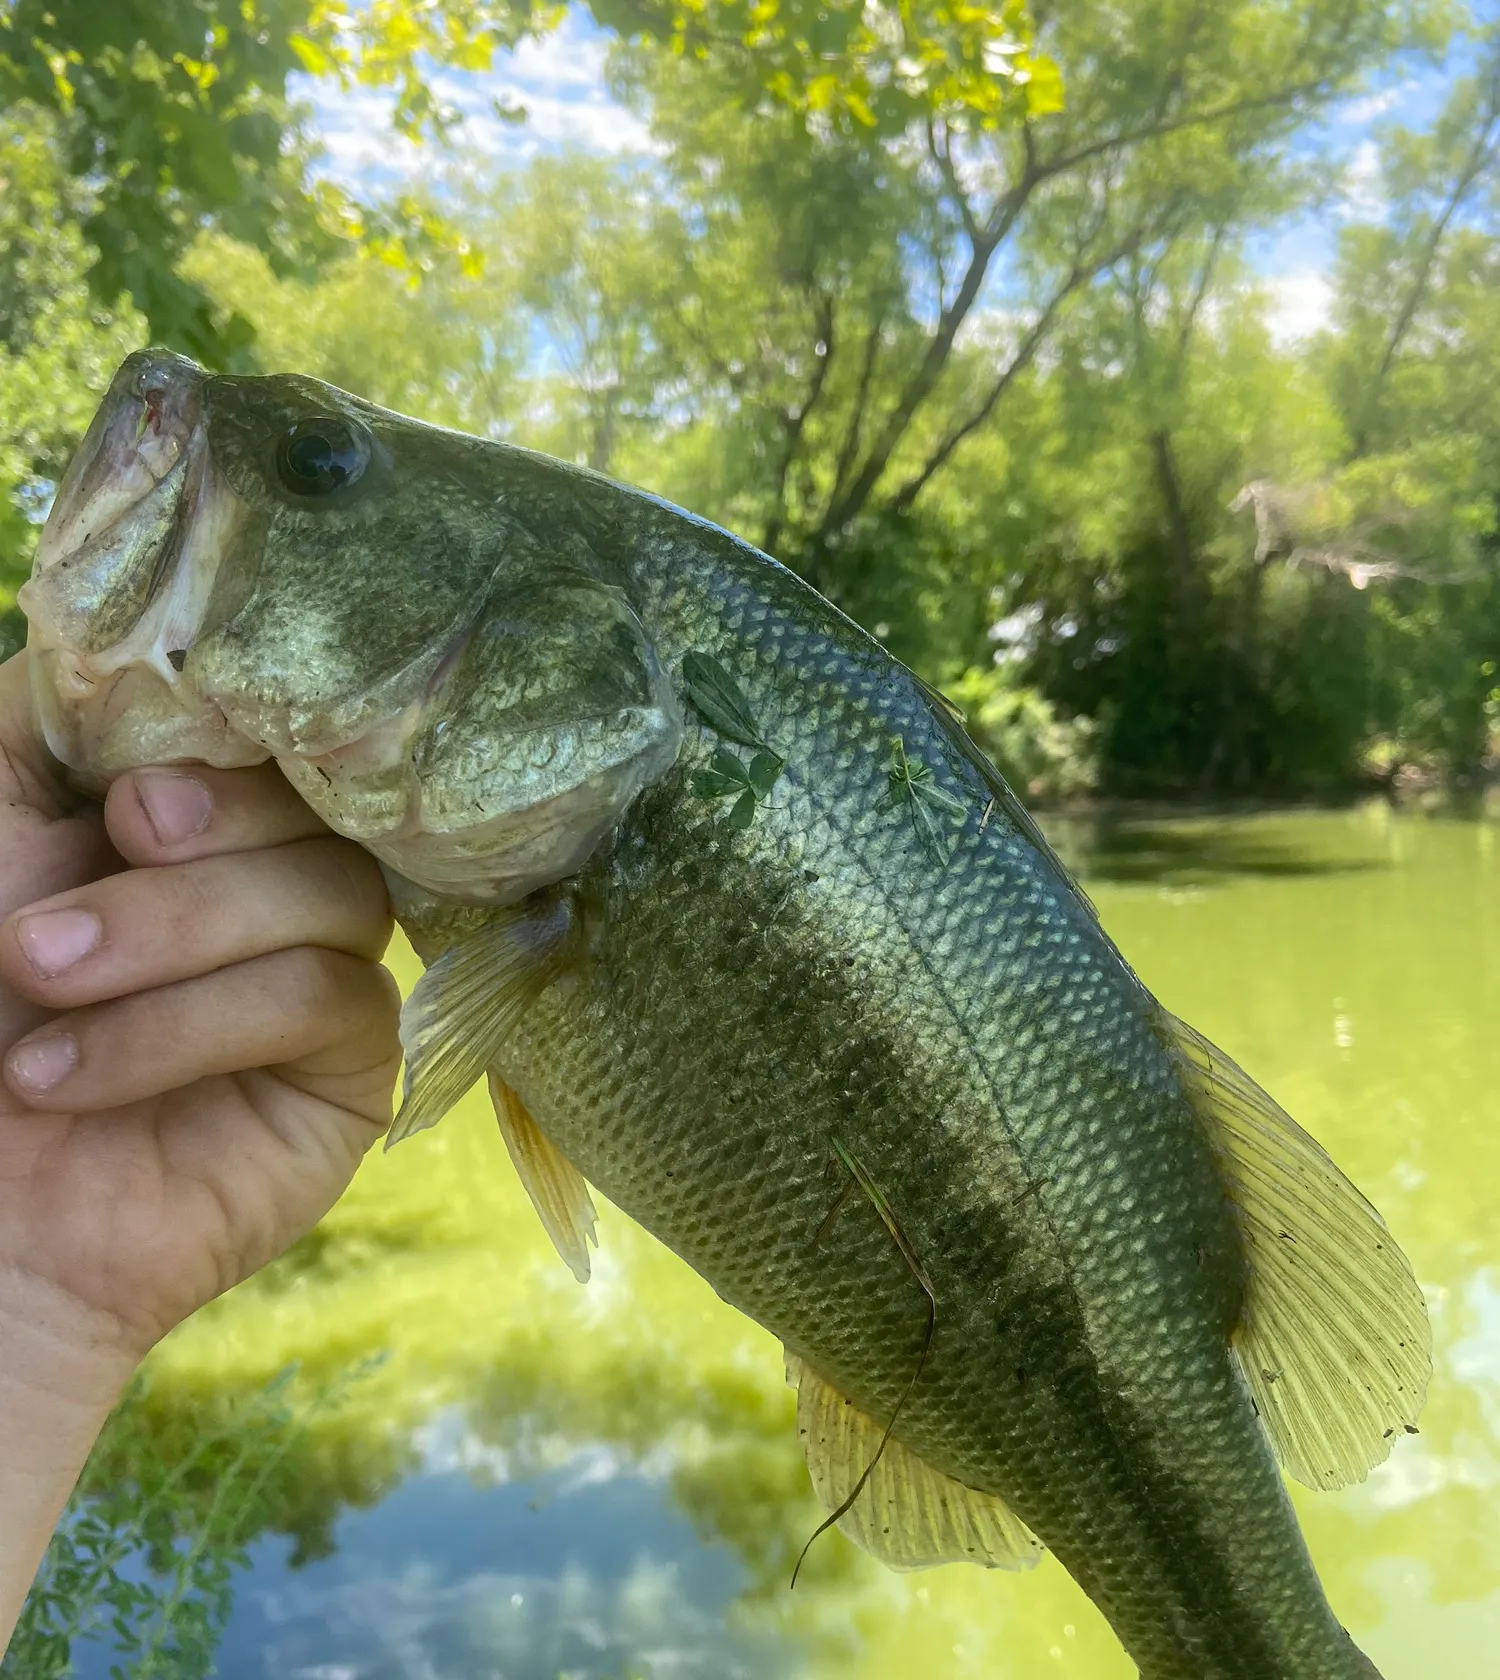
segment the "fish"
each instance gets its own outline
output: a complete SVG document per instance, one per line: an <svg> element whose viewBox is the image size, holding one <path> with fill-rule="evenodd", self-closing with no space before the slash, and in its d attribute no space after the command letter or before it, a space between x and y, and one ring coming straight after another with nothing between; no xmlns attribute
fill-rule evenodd
<svg viewBox="0 0 1500 1680"><path fill-rule="evenodd" d="M419 1133L485 1080L511 1160L562 1260L588 1279L600 1192L782 1341L810 1478L830 1522L889 1567L1026 1567L1048 1547L1105 1615L1145 1680L1368 1680L1377 1673L1327 1603L1281 1477L1328 1489L1360 1480L1417 1424L1431 1366L1422 1290L1382 1218L1323 1151L1242 1069L1153 998L953 707L791 570L705 519L574 464L415 421L301 375L221 376L154 349L124 362L66 473L22 591L35 705L51 749L86 793L146 762L275 763L322 820L375 855L424 970L401 1015L406 1077L391 1139Z"/></svg>

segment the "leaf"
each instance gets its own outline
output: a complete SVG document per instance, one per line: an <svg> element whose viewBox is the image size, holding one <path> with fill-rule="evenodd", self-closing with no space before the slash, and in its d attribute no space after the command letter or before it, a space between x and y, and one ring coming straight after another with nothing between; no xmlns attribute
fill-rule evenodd
<svg viewBox="0 0 1500 1680"><path fill-rule="evenodd" d="M960 817L966 815L967 809L964 803L932 782L928 770L920 782L913 784L912 791L914 797L927 804L936 806Z"/></svg>
<svg viewBox="0 0 1500 1680"><path fill-rule="evenodd" d="M731 778L713 770L698 770L693 772L690 782L691 790L696 797L707 799L720 798L730 793L739 791L742 785L740 780Z"/></svg>
<svg viewBox="0 0 1500 1680"><path fill-rule="evenodd" d="M748 783L757 796L764 798L769 794L784 769L784 761L776 754L767 751L759 753L752 759L748 772Z"/></svg>
<svg viewBox="0 0 1500 1680"><path fill-rule="evenodd" d="M718 732L745 745L767 751L766 744L743 693L729 672L713 656L693 650L684 657L682 671L688 699L701 716Z"/></svg>
<svg viewBox="0 0 1500 1680"><path fill-rule="evenodd" d="M710 769L694 771L690 786L695 795L704 798L717 798L754 787L752 771L748 771L736 755L720 747L713 756Z"/></svg>
<svg viewBox="0 0 1500 1680"><path fill-rule="evenodd" d="M945 867L951 859L955 837L943 834L939 829L925 803L920 798L913 798L910 802L912 822L920 844L932 861L941 867Z"/></svg>
<svg viewBox="0 0 1500 1680"><path fill-rule="evenodd" d="M901 736L891 738L891 761L887 790L877 801L876 810L889 810L900 804L907 806L919 842L929 857L942 868L950 861L956 837L941 829L933 812L941 812L961 820L968 814L964 802L934 784L930 767L907 757Z"/></svg>
<svg viewBox="0 0 1500 1680"><path fill-rule="evenodd" d="M747 788L731 809L727 821L729 828L742 831L748 829L753 821L756 809L756 799L754 791Z"/></svg>
<svg viewBox="0 0 1500 1680"><path fill-rule="evenodd" d="M1016 80L1024 86L1027 116L1034 117L1059 113L1064 110L1066 105L1061 74L1055 62L1049 57L1026 55L1016 60L1019 73Z"/></svg>

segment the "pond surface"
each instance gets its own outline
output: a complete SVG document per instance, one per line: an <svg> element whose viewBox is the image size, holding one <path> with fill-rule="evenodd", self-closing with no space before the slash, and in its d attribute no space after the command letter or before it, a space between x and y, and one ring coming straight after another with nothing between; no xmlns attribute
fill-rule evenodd
<svg viewBox="0 0 1500 1680"><path fill-rule="evenodd" d="M580 1289L553 1254L516 1183L486 1106L473 1096L435 1132L366 1163L348 1197L291 1257L199 1316L160 1350L154 1404L188 1409L226 1391L247 1391L298 1359L306 1382L331 1381L376 1349L388 1357L313 1414L273 1532L256 1541L219 1657L225 1680L724 1680L761 1675L812 1680L1028 1679L1125 1680L1134 1672L1096 1612L1051 1559L1023 1577L956 1566L915 1575L887 1575L834 1534L819 1540L793 1594L790 1565L816 1523L776 1344L624 1218L605 1212L594 1280ZM1436 1372L1423 1425L1366 1484L1337 1494L1293 1493L1334 1607L1389 1680L1500 1673L1500 828L1396 815L1377 804L1348 813L1050 825L1125 954L1160 998L1242 1062L1326 1147L1383 1211L1425 1286L1435 1323Z"/></svg>

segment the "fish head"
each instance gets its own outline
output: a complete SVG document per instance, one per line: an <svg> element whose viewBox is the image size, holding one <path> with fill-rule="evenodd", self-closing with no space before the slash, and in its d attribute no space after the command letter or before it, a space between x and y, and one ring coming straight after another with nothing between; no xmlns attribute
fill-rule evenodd
<svg viewBox="0 0 1500 1680"><path fill-rule="evenodd" d="M51 751L96 792L121 771L145 763L196 761L232 767L273 759L318 814L424 890L468 903L505 903L577 870L637 794L674 762L683 729L680 706L620 575L567 526L566 507L534 487L561 469L516 449L411 421L304 376L214 376L170 352L145 351L124 363L63 480L19 601L28 618L35 698Z"/></svg>

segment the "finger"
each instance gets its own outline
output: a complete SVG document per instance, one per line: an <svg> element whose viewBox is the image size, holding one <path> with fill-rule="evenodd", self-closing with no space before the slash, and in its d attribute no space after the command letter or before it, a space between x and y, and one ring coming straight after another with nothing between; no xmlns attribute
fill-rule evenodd
<svg viewBox="0 0 1500 1680"><path fill-rule="evenodd" d="M385 884L374 859L350 843L327 835L267 849L119 873L29 906L0 924L0 981L35 1002L54 1009L75 1007L183 981L284 948L316 946L374 960L386 949L392 924Z"/></svg>
<svg viewBox="0 0 1500 1680"><path fill-rule="evenodd" d="M399 998L393 981L381 966L337 952L306 947L276 952L203 977L68 1013L13 1045L4 1062L5 1083L28 1107L42 1111L99 1111L163 1095L209 1077L274 1068L328 1100L357 1103L370 1119L386 1119L398 1055Z"/></svg>
<svg viewBox="0 0 1500 1680"><path fill-rule="evenodd" d="M199 765L144 768L126 773L113 782L105 802L105 820L111 840L121 856L134 866L154 866L200 857L265 848L326 833L326 827L287 782L273 762L247 769L221 770Z"/></svg>

